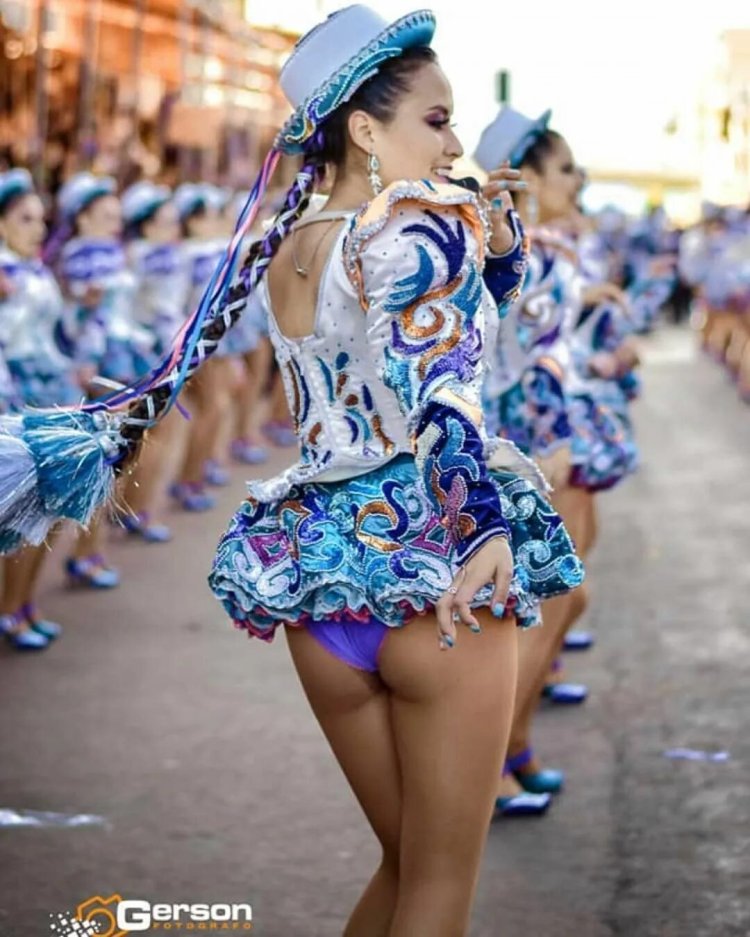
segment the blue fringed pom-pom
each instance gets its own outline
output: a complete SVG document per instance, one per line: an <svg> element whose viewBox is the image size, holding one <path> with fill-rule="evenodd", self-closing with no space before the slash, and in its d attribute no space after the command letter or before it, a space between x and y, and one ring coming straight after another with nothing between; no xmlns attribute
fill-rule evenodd
<svg viewBox="0 0 750 937"><path fill-rule="evenodd" d="M52 519L47 516L39 497L37 472L33 456L21 437L22 423L18 418L3 416L0 420L0 553L9 553L17 549L25 542L35 544L41 543L47 535Z"/></svg>
<svg viewBox="0 0 750 937"><path fill-rule="evenodd" d="M45 513L54 518L70 518L85 526L96 512L112 495L115 480L112 463L117 451L117 434L105 414L83 412L79 410L40 411L28 410L23 415L24 429L22 439L32 456L36 469L38 495Z"/></svg>

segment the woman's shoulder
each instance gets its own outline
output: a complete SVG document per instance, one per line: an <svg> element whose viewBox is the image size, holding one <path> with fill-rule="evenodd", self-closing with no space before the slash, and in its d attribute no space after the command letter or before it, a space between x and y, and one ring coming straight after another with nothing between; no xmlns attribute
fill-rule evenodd
<svg viewBox="0 0 750 937"><path fill-rule="evenodd" d="M426 180L401 180L391 184L362 208L355 217L344 244L344 260L349 276L358 279L363 262L377 259L379 268L393 263L402 268L402 261L412 254L422 259L429 255L435 260L445 261L452 270L461 266L467 257L483 262L486 248L486 234L485 223L476 195L468 189L453 184L436 184Z"/></svg>
<svg viewBox="0 0 750 937"><path fill-rule="evenodd" d="M437 184L427 180L400 180L392 183L362 208L355 218L353 229L361 233L375 234L396 217L404 217L428 213L454 215L460 217L466 224L482 228L482 218L478 200L474 192L461 186L447 183Z"/></svg>

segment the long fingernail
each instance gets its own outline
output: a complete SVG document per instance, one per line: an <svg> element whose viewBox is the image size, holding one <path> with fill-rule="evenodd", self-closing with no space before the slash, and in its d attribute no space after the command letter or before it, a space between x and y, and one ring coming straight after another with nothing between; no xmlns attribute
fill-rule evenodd
<svg viewBox="0 0 750 937"><path fill-rule="evenodd" d="M479 625L471 624L469 627L472 632L476 634L480 634L482 629Z"/></svg>
<svg viewBox="0 0 750 937"><path fill-rule="evenodd" d="M504 615L504 605L501 603L497 603L493 606L492 611L493 615L501 619Z"/></svg>
<svg viewBox="0 0 750 937"><path fill-rule="evenodd" d="M517 190L523 190L528 189L528 183L522 180L521 180L515 183L515 185Z"/></svg>
<svg viewBox="0 0 750 937"><path fill-rule="evenodd" d="M441 645L447 649L454 647L454 639L449 635L441 635Z"/></svg>

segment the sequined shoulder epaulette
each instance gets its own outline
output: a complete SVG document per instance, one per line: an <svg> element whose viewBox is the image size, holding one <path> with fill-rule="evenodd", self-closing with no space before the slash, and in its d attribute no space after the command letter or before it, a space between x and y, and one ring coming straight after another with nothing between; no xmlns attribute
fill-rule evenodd
<svg viewBox="0 0 750 937"><path fill-rule="evenodd" d="M481 267L484 261L488 233L486 218L475 194L460 186L449 184L435 184L427 180L412 181L402 180L393 183L366 205L354 219L352 228L345 241L343 253L345 266L349 279L359 291L361 285L360 280L359 259L368 241L381 232L399 207L410 205L422 210L437 212L448 207L458 213L463 224L471 230L477 245L477 255L475 259Z"/></svg>

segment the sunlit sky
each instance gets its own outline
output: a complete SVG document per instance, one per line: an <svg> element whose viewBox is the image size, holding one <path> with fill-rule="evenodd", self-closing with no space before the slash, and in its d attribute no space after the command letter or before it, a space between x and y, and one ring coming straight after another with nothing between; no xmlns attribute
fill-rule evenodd
<svg viewBox="0 0 750 937"><path fill-rule="evenodd" d="M470 153L482 130L496 112L494 75L500 68L511 71L511 105L532 116L552 107L554 126L565 134L581 164L593 167L660 169L669 150L663 132L668 121L695 98L698 84L716 54L718 36L727 28L750 28L750 0L716 0L694 5L691 13L687 3L674 0L564 0L530 0L523 4L485 0L428 0L422 4L435 10L438 25L434 45L454 89L456 130ZM248 0L250 20L303 31L346 3L321 0ZM371 5L390 20L421 6L401 0L372 0Z"/></svg>

